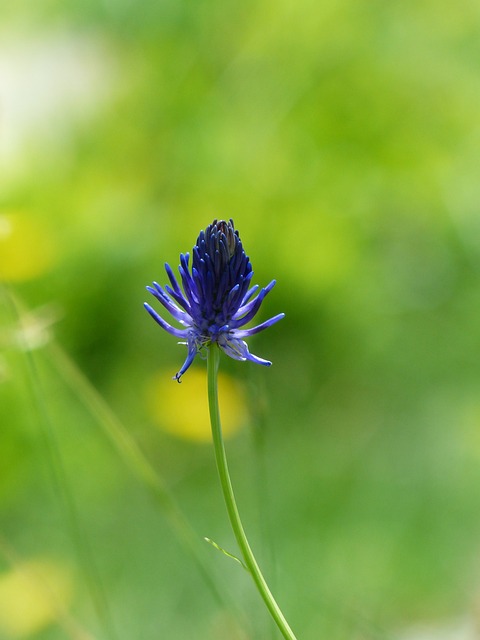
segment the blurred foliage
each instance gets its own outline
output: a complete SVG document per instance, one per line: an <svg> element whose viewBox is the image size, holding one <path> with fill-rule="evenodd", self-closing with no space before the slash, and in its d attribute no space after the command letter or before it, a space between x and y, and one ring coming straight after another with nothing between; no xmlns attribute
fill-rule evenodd
<svg viewBox="0 0 480 640"><path fill-rule="evenodd" d="M261 285L276 277L278 284L265 302L264 316L286 311L286 319L254 340L254 352L275 362L270 371L222 359L222 370L247 393L236 395L239 434L228 443L241 511L277 597L299 639L422 638L415 628L438 629L479 618L480 344L480 183L478 179L480 71L480 5L472 0L360 1L172 1L135 3L130 0L4 0L1 5L0 86L0 277L5 283L0 301L0 638L108 638L89 596L88 575L95 567L81 565L61 493L71 495L119 638L274 638L260 605L243 572L207 544L203 550L219 588L237 599L251 622L237 621L227 602L217 602L161 510L110 443L90 404L49 349L53 334L118 415L176 497L196 532L235 552L221 502L211 451L194 426L176 438L174 418L195 410L187 383L167 388L184 358L184 348L158 329L142 309L146 283L165 280L163 262L174 265L212 218L234 218ZM29 593L40 609L30 626L16 624L12 605L28 567L44 564L66 594L53 610L35 580ZM199 359L192 374L192 390L205 367ZM12 293L26 305L17 318Z"/></svg>

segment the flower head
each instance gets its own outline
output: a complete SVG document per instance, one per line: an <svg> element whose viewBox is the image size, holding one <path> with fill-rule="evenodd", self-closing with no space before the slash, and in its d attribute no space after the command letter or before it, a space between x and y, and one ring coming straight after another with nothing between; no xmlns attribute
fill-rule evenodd
<svg viewBox="0 0 480 640"><path fill-rule="evenodd" d="M179 270L183 291L169 265L164 264L170 283L163 287L155 282L147 289L183 327L176 328L165 321L149 304L145 303L145 308L159 325L170 334L182 339L188 348L187 358L175 378L178 382L201 349L215 342L229 357L243 361L249 360L258 364L270 366L271 362L251 354L244 339L272 325L285 316L281 313L258 325L247 329L242 329L257 313L265 297L275 284L275 279L259 291L259 285L250 286L253 275L251 263L243 248L238 232L231 218L229 222L215 220L199 235L193 250L192 266L190 271L188 253L180 255Z"/></svg>

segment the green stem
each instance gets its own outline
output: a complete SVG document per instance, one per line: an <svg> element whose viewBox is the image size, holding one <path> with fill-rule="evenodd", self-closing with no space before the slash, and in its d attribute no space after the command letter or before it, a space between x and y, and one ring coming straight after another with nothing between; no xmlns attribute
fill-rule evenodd
<svg viewBox="0 0 480 640"><path fill-rule="evenodd" d="M262 598L283 636L287 640L297 640L274 598L263 576L250 546L241 521L235 498L228 467L221 426L218 398L218 370L220 353L216 345L212 345L208 350L207 360L208 380L208 398L214 448L217 467L224 498L230 522L235 536L243 557L244 562Z"/></svg>

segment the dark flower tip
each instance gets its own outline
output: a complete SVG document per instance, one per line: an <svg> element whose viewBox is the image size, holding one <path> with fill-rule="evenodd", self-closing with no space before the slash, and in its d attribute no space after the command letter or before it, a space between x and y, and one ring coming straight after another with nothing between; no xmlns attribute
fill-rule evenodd
<svg viewBox="0 0 480 640"><path fill-rule="evenodd" d="M146 302L144 306L157 323L165 330L182 340L188 347L187 357L182 367L174 377L178 382L202 347L215 343L230 357L242 361L248 360L268 367L271 363L250 353L244 339L270 326L284 317L283 312L252 328L242 329L257 313L265 297L275 284L275 279L259 291L259 285L250 286L253 275L251 263L244 250L232 218L228 222L215 219L205 230L200 232L193 253L191 269L189 254L181 254L179 270L182 289L169 265L164 265L171 284L163 287L155 282L147 289L167 310L182 327L177 328L169 324Z"/></svg>

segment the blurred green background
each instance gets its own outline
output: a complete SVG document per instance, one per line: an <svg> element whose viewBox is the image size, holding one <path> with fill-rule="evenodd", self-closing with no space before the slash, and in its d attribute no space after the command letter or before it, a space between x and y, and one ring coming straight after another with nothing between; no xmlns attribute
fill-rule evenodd
<svg viewBox="0 0 480 640"><path fill-rule="evenodd" d="M202 540L205 535L235 554L236 550L225 515L203 416L205 363L199 359L180 385L171 382L186 353L144 313L145 288L153 279L165 284L164 261L176 268L179 253L191 250L198 233L215 218L234 218L260 286L276 277L277 285L263 305L261 319L285 310L286 320L249 341L253 352L274 362L270 370L222 358L226 387L224 405L231 470L245 524L267 578L299 640L477 639L480 622L480 283L480 4L472 0L337 1L121 0L3 0L0 9L0 365L0 639L243 640L278 638L244 571ZM161 500L157 500L139 475L128 437L139 445L190 523L209 576L202 575ZM128 433L125 447L116 419Z"/></svg>

